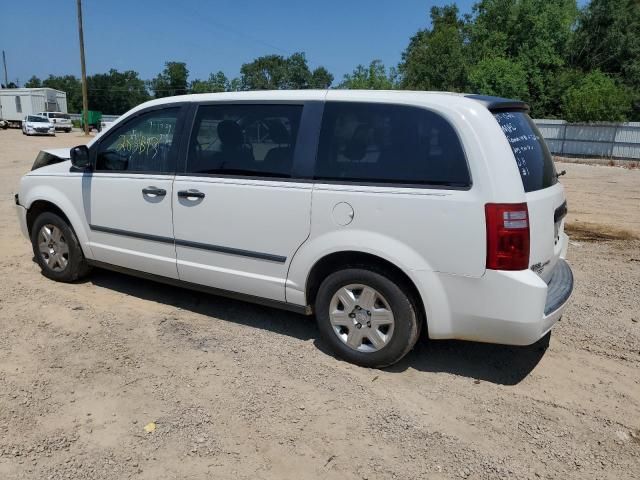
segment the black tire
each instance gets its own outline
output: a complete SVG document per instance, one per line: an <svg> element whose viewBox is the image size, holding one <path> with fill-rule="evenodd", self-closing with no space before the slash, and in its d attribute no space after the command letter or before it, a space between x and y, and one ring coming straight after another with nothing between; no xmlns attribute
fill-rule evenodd
<svg viewBox="0 0 640 480"><path fill-rule="evenodd" d="M67 133L71 133L72 129L66 129L65 132Z"/></svg>
<svg viewBox="0 0 640 480"><path fill-rule="evenodd" d="M77 280L87 275L90 271L90 267L87 263L75 233L69 224L58 215L52 212L44 212L35 219L31 231L31 241L35 258L41 269L43 275L48 278L56 281L69 283ZM64 268L57 270L48 265L43 255L39 249L39 238L42 227L47 225L51 225L58 228L61 231L62 239L68 248L68 252L65 257L67 262Z"/></svg>
<svg viewBox="0 0 640 480"><path fill-rule="evenodd" d="M400 282L392 280L392 276L385 273L362 268L349 268L332 273L321 283L316 296L315 306L316 318L321 337L339 357L358 365L371 368L379 368L391 365L397 362L407 354L414 346L419 336L421 319L416 307L416 303L408 293L408 289ZM333 297L341 288L354 284L363 285L374 289L384 297L394 317L394 325L391 337L383 347L375 351L363 352L350 347L339 337L331 323L329 314L330 306Z"/></svg>

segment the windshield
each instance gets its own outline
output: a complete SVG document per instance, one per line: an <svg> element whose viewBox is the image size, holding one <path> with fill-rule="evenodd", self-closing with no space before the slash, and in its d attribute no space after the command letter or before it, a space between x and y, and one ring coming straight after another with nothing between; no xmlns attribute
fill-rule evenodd
<svg viewBox="0 0 640 480"><path fill-rule="evenodd" d="M49 117L51 118L62 119L70 119L70 117L68 114L60 113L49 113Z"/></svg>
<svg viewBox="0 0 640 480"><path fill-rule="evenodd" d="M27 121L30 122L48 123L48 119L44 118L45 117L33 116L28 116Z"/></svg>
<svg viewBox="0 0 640 480"><path fill-rule="evenodd" d="M545 189L557 183L557 176L554 163L550 152L539 130L528 114L522 111L502 112L494 114L508 141L513 152L523 184L525 192L530 192Z"/></svg>

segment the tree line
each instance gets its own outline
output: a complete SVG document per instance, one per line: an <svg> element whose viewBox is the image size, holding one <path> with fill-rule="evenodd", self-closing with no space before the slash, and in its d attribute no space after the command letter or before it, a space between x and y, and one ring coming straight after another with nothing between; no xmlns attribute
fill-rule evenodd
<svg viewBox="0 0 640 480"><path fill-rule="evenodd" d="M190 80L189 71L185 62L172 61L166 62L163 71L151 80L142 80L138 72L130 70L122 72L112 68L106 73L87 76L88 97L90 109L112 114L120 114L145 101L156 98L193 93L208 93L245 90L329 88L333 82L333 76L326 68L321 67L311 70L304 53L297 52L287 57L279 55L269 55L260 57L251 62L242 65L240 77L230 79L221 71L210 74L208 78ZM67 92L68 111L79 112L82 108L81 80L72 75L57 76L51 75L44 79L33 76L23 85L28 88L48 87Z"/></svg>
<svg viewBox="0 0 640 480"><path fill-rule="evenodd" d="M580 10L575 0L481 0L474 5L471 14L461 15L455 4L430 9L430 26L420 30L411 37L398 65L388 68L379 60L358 66L334 86L334 76L324 67L310 68L304 53L298 52L288 56L267 54L241 66L239 77L229 78L222 72L211 73L207 79L191 79L185 62L167 62L163 71L153 79L145 81L134 71L119 72L113 68L107 73L88 76L89 108L117 115L148 99L181 94L247 90L323 88L436 90L479 93L521 99L529 102L534 117L561 118L571 121L615 121L640 120L640 0L593 0ZM52 87L67 92L69 111L81 111L82 105L80 80L73 75L51 76L43 80L33 76L25 87Z"/></svg>

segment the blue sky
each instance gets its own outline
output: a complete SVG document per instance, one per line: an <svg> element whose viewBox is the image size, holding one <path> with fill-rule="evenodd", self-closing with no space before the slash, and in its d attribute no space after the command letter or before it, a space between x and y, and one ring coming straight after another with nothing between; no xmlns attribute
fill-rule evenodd
<svg viewBox="0 0 640 480"><path fill-rule="evenodd" d="M165 60L185 61L190 71L190 79L206 78L210 72L221 70L230 77L237 76L241 65L259 56L272 53L283 54L304 51L312 68L324 64L339 80L359 63L365 64L376 57L390 66L398 63L411 35L428 24L428 12L431 6L451 3L421 0L327 0L310 2L302 0L183 0L177 1L155 0L83 0L86 57L88 74L104 72L111 68L138 71L143 79L149 79L162 70ZM10 82L18 79L22 85L33 73L42 78L50 74L80 74L75 0L31 0L27 2L13 1L3 2L0 24L0 48L6 51ZM473 0L457 1L462 12L470 12Z"/></svg>

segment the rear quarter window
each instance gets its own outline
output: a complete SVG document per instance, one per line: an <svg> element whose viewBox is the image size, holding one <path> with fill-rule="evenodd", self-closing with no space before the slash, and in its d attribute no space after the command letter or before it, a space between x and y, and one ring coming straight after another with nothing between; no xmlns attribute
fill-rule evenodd
<svg viewBox="0 0 640 480"><path fill-rule="evenodd" d="M469 188L471 181L464 151L457 134L452 125L437 113L421 108L403 105L345 102L328 102L325 107L322 124L315 175L315 179L342 182L421 185L445 188Z"/></svg>
<svg viewBox="0 0 640 480"><path fill-rule="evenodd" d="M530 192L545 189L557 183L557 176L554 163L550 152L538 128L528 114L521 112L505 112L493 113L510 145L520 174L525 192Z"/></svg>

